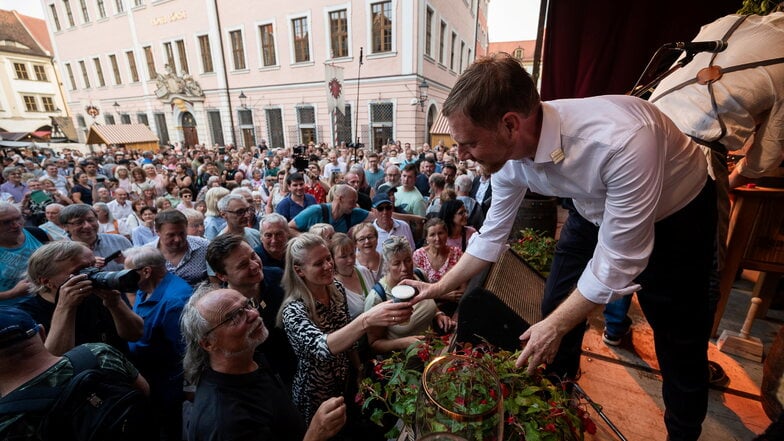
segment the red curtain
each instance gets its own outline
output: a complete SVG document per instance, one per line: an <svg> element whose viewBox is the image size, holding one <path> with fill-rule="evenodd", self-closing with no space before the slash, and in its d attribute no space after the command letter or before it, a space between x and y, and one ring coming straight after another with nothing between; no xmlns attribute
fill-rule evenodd
<svg viewBox="0 0 784 441"><path fill-rule="evenodd" d="M543 100L582 97L609 94L623 94L629 91L640 76L657 48L666 42L689 41L695 37L701 26L722 16L736 12L741 6L741 0L660 0L656 1L578 0L550 0L543 54L541 93Z"/></svg>

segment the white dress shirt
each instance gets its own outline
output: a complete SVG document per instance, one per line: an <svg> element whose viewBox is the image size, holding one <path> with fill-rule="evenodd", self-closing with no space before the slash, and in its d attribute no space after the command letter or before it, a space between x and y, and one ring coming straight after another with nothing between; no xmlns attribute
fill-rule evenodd
<svg viewBox="0 0 784 441"><path fill-rule="evenodd" d="M496 261L506 247L506 242L527 187L536 193L574 199L576 210L589 221L600 227L597 247L578 283L578 289L588 299L596 303L606 303L622 295L630 294L640 288L633 281L647 265L654 241L654 223L680 210L699 194L706 182L708 160L698 146L651 104L638 98L623 96L606 96L592 98L554 101L542 104L543 112L542 130L534 159L511 160L492 177L493 190L491 207L479 235L474 235L467 248L467 253L486 261Z"/></svg>

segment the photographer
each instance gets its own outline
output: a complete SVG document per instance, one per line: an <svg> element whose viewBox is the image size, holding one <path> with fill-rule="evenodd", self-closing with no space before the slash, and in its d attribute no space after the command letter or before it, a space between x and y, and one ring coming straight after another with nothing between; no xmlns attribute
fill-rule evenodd
<svg viewBox="0 0 784 441"><path fill-rule="evenodd" d="M33 285L37 295L26 299L19 306L49 331L45 344L48 350L56 355L61 355L77 345L92 342L106 343L128 355L128 341L137 341L143 334L143 320L131 310L128 300L120 291L108 289L97 284L80 271L94 266L95 258L91 250L82 244L68 241L55 241L41 247L32 254L28 262L27 271L28 282Z"/></svg>

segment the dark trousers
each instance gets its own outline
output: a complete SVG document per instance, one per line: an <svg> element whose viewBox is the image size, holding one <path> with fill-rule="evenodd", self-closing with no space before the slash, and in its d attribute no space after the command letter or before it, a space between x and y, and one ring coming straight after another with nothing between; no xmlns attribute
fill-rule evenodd
<svg viewBox="0 0 784 441"><path fill-rule="evenodd" d="M648 265L635 281L642 287L637 294L643 312L653 331L656 353L662 375L662 391L665 407L665 422L670 440L697 440L701 431L701 425L707 411L708 384L707 349L712 317L708 302L709 279L711 271L716 227L716 196L713 181L708 181L700 194L684 208L655 224L655 241ZM546 286L542 309L543 315L547 316L573 291L580 276L594 252L599 228L581 217L572 206L568 218L561 231L552 268ZM579 370L582 338L586 327L582 323L564 337L555 360L547 369L555 376L575 378Z"/></svg>

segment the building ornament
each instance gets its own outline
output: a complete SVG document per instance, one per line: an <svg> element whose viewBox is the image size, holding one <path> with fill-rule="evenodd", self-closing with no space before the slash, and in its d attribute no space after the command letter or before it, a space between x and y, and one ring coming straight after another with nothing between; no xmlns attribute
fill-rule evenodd
<svg viewBox="0 0 784 441"><path fill-rule="evenodd" d="M172 95L176 95L190 97L204 97L204 93L198 82L187 72L182 72L182 76L177 76L172 67L168 64L165 66L166 74L156 73L156 79L157 89L155 93L156 97L163 100L168 98Z"/></svg>

